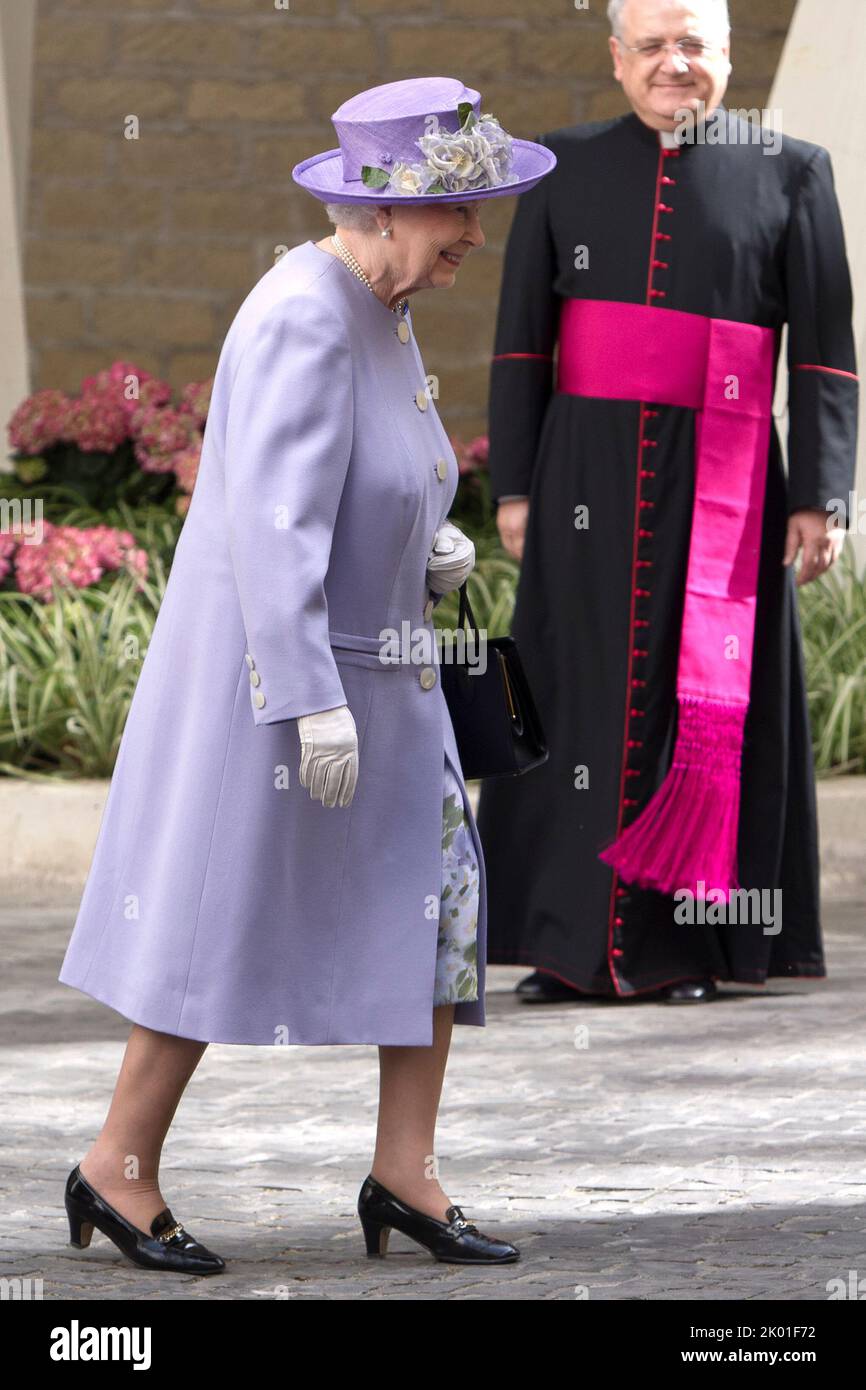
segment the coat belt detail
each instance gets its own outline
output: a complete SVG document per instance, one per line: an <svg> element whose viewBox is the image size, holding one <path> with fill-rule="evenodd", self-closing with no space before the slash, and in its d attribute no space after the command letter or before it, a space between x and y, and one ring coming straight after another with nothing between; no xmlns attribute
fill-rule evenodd
<svg viewBox="0 0 866 1390"><path fill-rule="evenodd" d="M335 651L335 660L385 672L411 671L417 676L420 666L435 664L437 657L436 641L432 629L422 627L415 629L411 641L400 635L400 628L383 628L383 632L390 635L376 637L329 631L329 644ZM421 630L425 635L423 650L418 652Z"/></svg>

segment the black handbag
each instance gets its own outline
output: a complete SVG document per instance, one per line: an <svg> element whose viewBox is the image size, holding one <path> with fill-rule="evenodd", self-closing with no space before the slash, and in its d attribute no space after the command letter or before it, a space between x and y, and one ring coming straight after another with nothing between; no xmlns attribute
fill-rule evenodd
<svg viewBox="0 0 866 1390"><path fill-rule="evenodd" d="M451 717L464 779L476 779L521 774L545 762L549 754L539 716L512 636L485 638L486 668L482 671L465 659L466 653L453 644L446 657L463 659L440 659L440 679ZM467 615L474 635L466 643L476 662L482 651L478 631L464 582L459 589L460 599L457 632L464 632Z"/></svg>

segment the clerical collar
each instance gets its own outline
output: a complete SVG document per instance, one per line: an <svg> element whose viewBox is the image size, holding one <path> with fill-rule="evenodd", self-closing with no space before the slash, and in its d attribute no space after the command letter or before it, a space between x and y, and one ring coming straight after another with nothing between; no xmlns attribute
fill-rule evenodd
<svg viewBox="0 0 866 1390"><path fill-rule="evenodd" d="M694 128L685 122L674 131L660 131L646 124L633 110L624 118L642 141L651 147L673 148L679 146L687 146L695 142L689 137ZM728 111L721 101L706 120L713 121L717 118L728 120Z"/></svg>

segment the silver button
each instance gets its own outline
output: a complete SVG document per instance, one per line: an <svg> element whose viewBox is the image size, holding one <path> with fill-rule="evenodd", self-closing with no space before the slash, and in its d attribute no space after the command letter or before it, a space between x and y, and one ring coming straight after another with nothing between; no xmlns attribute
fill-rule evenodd
<svg viewBox="0 0 866 1390"><path fill-rule="evenodd" d="M447 476L447 461L443 458L438 458L436 465L436 470L437 476L440 481L444 481Z"/></svg>
<svg viewBox="0 0 866 1390"><path fill-rule="evenodd" d="M249 653L245 653L245 659L247 664L250 669L254 669L255 663L253 659Z"/></svg>
<svg viewBox="0 0 866 1390"><path fill-rule="evenodd" d="M262 708L266 702L266 698L264 694L261 690L256 690L253 695L253 701L257 708Z"/></svg>
<svg viewBox="0 0 866 1390"><path fill-rule="evenodd" d="M431 667L424 667L420 674L419 680L422 687L426 690L431 688L435 685L437 678L435 669Z"/></svg>
<svg viewBox="0 0 866 1390"><path fill-rule="evenodd" d="M431 598L425 605L423 612L425 621L430 621L432 617L434 609L434 602Z"/></svg>
<svg viewBox="0 0 866 1390"><path fill-rule="evenodd" d="M425 390L419 389L415 395L415 402L419 410L423 412L427 410L428 402L428 398Z"/></svg>
<svg viewBox="0 0 866 1390"><path fill-rule="evenodd" d="M261 678L258 672L254 669L250 671L249 676L250 682L252 686L256 687L260 685Z"/></svg>
<svg viewBox="0 0 866 1390"><path fill-rule="evenodd" d="M410 331L408 325L405 321L401 320L398 324L397 329L397 335L401 343L407 343L410 338Z"/></svg>

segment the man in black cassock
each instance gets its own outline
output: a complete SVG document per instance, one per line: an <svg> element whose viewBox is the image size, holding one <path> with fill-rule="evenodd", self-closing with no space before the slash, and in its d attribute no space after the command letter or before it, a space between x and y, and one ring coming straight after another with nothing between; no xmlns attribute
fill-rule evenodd
<svg viewBox="0 0 866 1390"><path fill-rule="evenodd" d="M550 759L528 775L483 783L478 818L488 881L489 961L535 968L517 988L527 1003L592 995L660 997L687 1003L712 998L717 980L758 984L773 976L823 978L816 801L795 585L811 581L835 562L849 521L844 507L855 477L857 386L849 276L829 154L819 146L751 125L721 104L731 65L725 0L612 0L614 71L634 109L625 117L538 135L559 157L556 171L519 200L506 252L490 388L490 472L502 543L522 561L512 629L546 729ZM561 308L566 299L626 302L777 329L788 323L788 476L772 427L760 546L751 682L742 749L737 857L741 887L781 892L782 930L744 922L678 923L673 897L623 880L598 855L638 817L670 767L675 725L678 653L695 486L695 410L662 402L601 399L558 391L554 367Z"/></svg>

